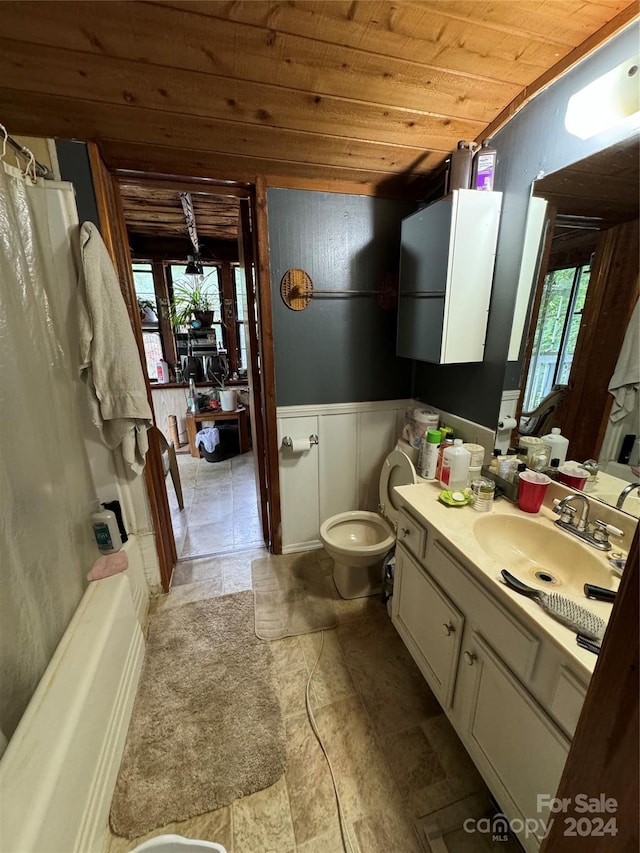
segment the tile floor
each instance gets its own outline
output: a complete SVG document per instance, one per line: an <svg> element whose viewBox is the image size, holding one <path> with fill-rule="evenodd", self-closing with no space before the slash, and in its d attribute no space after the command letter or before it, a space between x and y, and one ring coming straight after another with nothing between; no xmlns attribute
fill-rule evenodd
<svg viewBox="0 0 640 853"><path fill-rule="evenodd" d="M216 463L194 458L187 453L178 453L178 460L185 508L180 512L171 479L167 477L167 488L177 550L179 560L194 557L236 551L242 548L260 547L263 543L255 485L253 452L251 451Z"/></svg>
<svg viewBox="0 0 640 853"><path fill-rule="evenodd" d="M323 653L312 682L311 700L316 720L334 768L354 853L423 853L414 828L414 821L476 793L487 804L489 792L392 625L384 605L375 598L336 602L337 628L325 632ZM305 686L317 655L322 634L311 634L271 642L287 734L287 772L274 786L238 800L223 809L160 828L143 839L166 832L215 841L235 853L343 853L330 772L305 714ZM152 613L198 599L251 588L251 560L266 554L264 549L182 563L177 584L168 595L153 600ZM450 853L490 849L476 836L451 834ZM131 841L113 836L108 853L126 853L144 840ZM289 571L297 556L271 557L276 572ZM331 572L330 559L321 554L322 571Z"/></svg>

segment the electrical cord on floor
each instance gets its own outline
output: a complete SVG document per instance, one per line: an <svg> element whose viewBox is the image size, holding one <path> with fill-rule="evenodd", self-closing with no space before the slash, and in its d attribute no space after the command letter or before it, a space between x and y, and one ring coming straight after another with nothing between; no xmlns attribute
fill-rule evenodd
<svg viewBox="0 0 640 853"><path fill-rule="evenodd" d="M310 687L314 673L320 660L323 649L324 641L324 631L322 631L320 649L317 657L308 679L305 692L305 699L307 714L314 734L322 750L330 772L336 800L340 823L340 827L342 842L345 853L357 853L352 844L349 835L348 828L339 795L336 780L331 762L320 735L314 718L310 700Z"/></svg>

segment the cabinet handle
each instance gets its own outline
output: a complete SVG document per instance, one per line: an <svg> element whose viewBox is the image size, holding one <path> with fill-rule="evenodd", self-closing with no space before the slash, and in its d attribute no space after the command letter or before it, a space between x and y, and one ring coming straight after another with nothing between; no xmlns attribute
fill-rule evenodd
<svg viewBox="0 0 640 853"><path fill-rule="evenodd" d="M454 633L455 633L455 627L453 624L449 623L444 623L442 627L443 627L444 635L449 636Z"/></svg>
<svg viewBox="0 0 640 853"><path fill-rule="evenodd" d="M477 659L477 655L474 653L467 651L464 652L464 656L466 663L470 666L474 664Z"/></svg>
<svg viewBox="0 0 640 853"><path fill-rule="evenodd" d="M401 530L402 535L405 539L410 533L410 531L408 528L403 527Z"/></svg>

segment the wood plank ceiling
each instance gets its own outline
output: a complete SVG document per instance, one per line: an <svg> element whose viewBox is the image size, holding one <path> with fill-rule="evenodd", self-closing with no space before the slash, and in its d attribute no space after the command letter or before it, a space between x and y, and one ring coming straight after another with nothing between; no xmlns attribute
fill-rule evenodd
<svg viewBox="0 0 640 853"><path fill-rule="evenodd" d="M333 181L382 193L399 191L419 197L427 175L442 164L459 139L480 139L533 93L637 16L637 4L622 0L353 0L292 0L286 2L2 2L0 46L0 119L12 133L68 137L97 141L109 167L253 182L257 175L280 176L283 185Z"/></svg>

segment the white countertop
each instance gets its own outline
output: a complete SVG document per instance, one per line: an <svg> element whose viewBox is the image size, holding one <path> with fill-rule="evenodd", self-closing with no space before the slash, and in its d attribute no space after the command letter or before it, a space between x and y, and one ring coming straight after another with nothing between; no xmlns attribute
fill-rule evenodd
<svg viewBox="0 0 640 853"><path fill-rule="evenodd" d="M575 633L557 621L534 601L508 588L501 577L501 569L511 567L499 563L484 550L475 536L474 525L488 514L475 511L472 506L450 507L437 500L442 488L436 483L423 481L415 485L396 487L396 491L411 514L436 529L439 538L448 543L463 556L471 569L475 568L477 581L505 607L517 616L521 614L524 622L529 622L537 633L541 633L570 656L572 665L589 680L598 656L577 646ZM558 516L551 511L554 496L563 497L572 492L559 484L549 485L543 506L537 514L524 513L514 504L503 498L494 502L492 513L498 515L524 517L540 525L542 537L548 532L554 535L570 537L579 546L598 559L610 574L612 588L618 588L619 578L609 567L608 552L601 552L552 525ZM608 508L606 520L625 529L624 539L611 538L614 552L624 541L628 550L636 520ZM561 590L570 598L608 621L612 608L610 603L590 600ZM591 509L591 519L602 517L604 513Z"/></svg>

